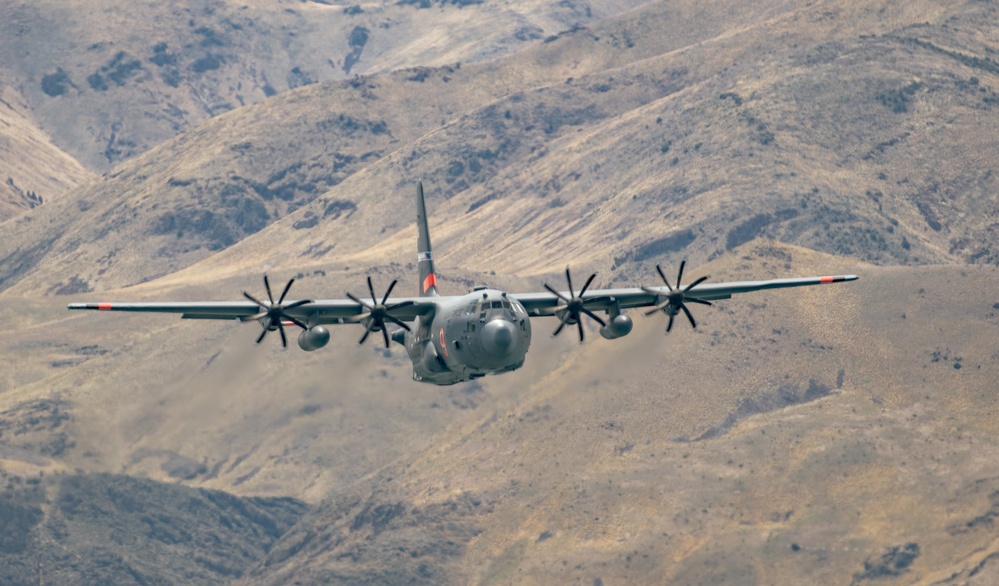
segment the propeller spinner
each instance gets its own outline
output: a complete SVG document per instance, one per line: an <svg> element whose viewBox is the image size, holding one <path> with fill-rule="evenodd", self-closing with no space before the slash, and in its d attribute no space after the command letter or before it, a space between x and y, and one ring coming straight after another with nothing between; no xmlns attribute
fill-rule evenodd
<svg viewBox="0 0 999 586"><path fill-rule="evenodd" d="M696 329L697 325L695 320L685 303L690 302L711 306L710 302L686 295L691 291L710 277L704 276L684 288L681 288L681 281L686 261L682 261L679 268L676 288L672 287L658 264L656 266L657 271L669 291L665 296L658 290L643 286L642 289L662 299L654 308L643 315L649 316L660 311L670 316L666 332L670 332L674 322L675 315L682 310L690 322L692 327Z"/></svg>
<svg viewBox="0 0 999 586"><path fill-rule="evenodd" d="M287 320L304 329L308 329L307 325L298 319L286 313L289 310L311 303L313 300L301 300L293 302L287 305L283 305L284 300L295 279L290 278L276 304L274 300L266 273L263 278L268 297L268 303L259 300L244 290L243 294L245 297L259 306L262 311L254 315L244 318L244 321L267 319L264 329L256 341L257 344L261 343L267 333L275 329L279 331L283 347L287 348L287 340L283 324Z"/></svg>

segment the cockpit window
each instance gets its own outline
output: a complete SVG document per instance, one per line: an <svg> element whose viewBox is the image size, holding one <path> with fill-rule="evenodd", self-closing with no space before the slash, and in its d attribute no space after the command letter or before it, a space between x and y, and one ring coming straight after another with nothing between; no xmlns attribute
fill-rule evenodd
<svg viewBox="0 0 999 586"><path fill-rule="evenodd" d="M500 301L493 301L492 304L492 308L497 309L502 308L502 302Z"/></svg>

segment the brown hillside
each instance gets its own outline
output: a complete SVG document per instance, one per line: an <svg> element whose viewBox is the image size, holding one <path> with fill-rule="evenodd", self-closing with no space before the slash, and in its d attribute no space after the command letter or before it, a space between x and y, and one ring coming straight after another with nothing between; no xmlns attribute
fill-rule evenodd
<svg viewBox="0 0 999 586"><path fill-rule="evenodd" d="M355 348L358 327L337 328L331 348L312 354L253 346L254 326L183 322L167 316L69 315L50 304L5 303L4 318L19 334L3 340L15 367L4 374L5 468L111 470L249 494L291 494L322 503L274 549L248 583L383 581L426 575L426 582L645 581L664 574L684 583L708 578L723 583L747 571L755 582L797 581L815 572L825 584L849 580L916 542L920 553L900 570L901 582L947 569L970 572L993 539L987 525L995 454L996 306L983 292L995 291L999 272L983 267L874 268L756 240L696 271L723 280L831 272L860 272L861 282L803 291L748 295L696 312L701 326L695 333L683 326L664 339L662 318L639 319L634 334L615 343L591 336L583 347L568 338L547 339L548 321L536 321L536 338L525 369L468 386L437 389L408 381L409 366L396 349L389 358L372 347ZM301 295L352 287L363 277L356 270L311 276L296 286ZM510 290L537 289L537 282L491 277ZM205 298L211 290L193 287L173 292L174 299ZM461 283L447 281L444 290L460 290Z"/></svg>
<svg viewBox="0 0 999 586"><path fill-rule="evenodd" d="M941 13L932 7L879 21L844 11L843 21L820 17L819 6L764 14L758 22L683 48L668 34L672 13L655 5L489 65L398 73L334 85L309 87L217 119L127 165L108 178L77 193L78 202L94 212L81 217L56 207L36 210L9 228L12 236L0 252L1 285L22 292L48 293L107 289L147 281L212 256L208 262L177 279L207 282L225 274L259 272L295 259L296 270L346 263L409 262L413 179L428 182L437 245L463 268L539 274L554 271L569 261L636 274L653 258L706 260L759 235L881 263L992 262L997 200L990 158L995 149L991 61L946 48L977 42L972 34L941 23L985 18L988 7L969 3ZM596 54L610 50L621 57L593 62L597 69L567 77L567 50ZM220 256L212 254L259 230ZM918 24L930 15L942 24ZM661 27L638 28L659 18ZM56 223L59 235L41 228Z"/></svg>
<svg viewBox="0 0 999 586"><path fill-rule="evenodd" d="M52 140L35 125L27 111L27 106L19 95L9 88L1 88L0 93L0 182L0 223L27 210L58 198L64 193L93 178L93 174L53 144Z"/></svg>
<svg viewBox="0 0 999 586"><path fill-rule="evenodd" d="M618 344L599 341L555 356L530 355L550 362L551 373L523 381L529 387L439 434L425 453L387 468L374 478L334 492L285 537L245 584L395 582L513 584L584 583L823 583L912 583L935 576L955 578L992 566L995 536L989 521L995 509L996 407L996 340L999 312L981 292L995 290L999 272L981 268L861 269L862 281L845 287L747 297L698 313L703 328L662 337L662 321L641 320L632 336ZM836 263L820 254L757 243L706 267L725 278L796 271L813 272Z"/></svg>
<svg viewBox="0 0 999 586"><path fill-rule="evenodd" d="M66 528L52 493L23 507L0 507L0 520L46 547L0 552L0 570L103 571L98 581L125 582L131 570L238 578L237 584L867 583L986 583L999 573L996 395L999 365L996 149L999 78L996 7L983 2L663 2L583 5L460 3L341 5L307 2L233 4L128 5L118 17L99 2L83 20L76 4L5 5L0 35L1 74L22 80L17 132L39 144L107 145L122 162L106 174L0 224L0 468L4 477L74 483L100 473L123 474L81 497L91 511ZM634 332L622 340L550 338L554 320L536 319L531 351L522 370L451 388L416 384L404 351L357 344L360 326L335 327L329 347L313 353L281 349L273 335L256 347L257 325L181 320L173 316L65 311L72 301L232 300L261 290L262 272L276 283L296 276L292 298L327 298L400 279L397 295L415 293L413 192L416 179L425 181L442 294L459 294L484 281L508 291L538 291L571 263L574 276L598 271L597 287L659 283L654 264L722 281L836 273L860 273L858 283L747 295L695 309L697 331L683 321L666 337L664 317L637 318ZM151 535L215 535L184 507L189 489L220 489L236 512L255 517L254 497L292 497L316 505L296 524L259 517L218 556L188 559L201 542L152 543ZM326 67L332 81L305 85L240 108L234 105L297 64L305 74ZM371 32L349 79L334 80L351 27L360 18ZM170 490L154 482L180 484L169 505L145 520L134 492ZM47 87L63 93L45 95L36 73L73 53ZM98 91L86 81L93 72L125 80ZM175 88L158 72L173 63L185 79ZM130 562L148 542L162 558ZM194 70L208 52L219 60L219 69ZM110 65L119 49L141 63ZM182 104L182 116L143 107Z"/></svg>
<svg viewBox="0 0 999 586"><path fill-rule="evenodd" d="M640 3L633 0L578 3L519 2L511 4L439 1L340 3L290 0L278 1L183 0L170 2L56 1L25 2L4 0L0 4L0 56L0 83L17 88L25 97L32 112L58 145L94 171L104 171L211 117L260 101L273 94L312 83L413 66L432 66L492 58L573 26L584 25Z"/></svg>

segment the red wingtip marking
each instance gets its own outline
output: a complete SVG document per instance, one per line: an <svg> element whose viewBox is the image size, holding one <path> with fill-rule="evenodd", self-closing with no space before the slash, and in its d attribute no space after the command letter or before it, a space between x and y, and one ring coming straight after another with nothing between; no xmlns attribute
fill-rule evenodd
<svg viewBox="0 0 999 586"><path fill-rule="evenodd" d="M435 275L431 272L425 279L423 283L422 291L425 293L431 287L436 285L436 280Z"/></svg>
<svg viewBox="0 0 999 586"><path fill-rule="evenodd" d="M834 281L834 277L830 276L825 276L827 277L821 277L820 279L820 283L833 283Z"/></svg>
<svg viewBox="0 0 999 586"><path fill-rule="evenodd" d="M98 303L97 308L99 310L111 310L112 308L112 304L108 303Z"/></svg>

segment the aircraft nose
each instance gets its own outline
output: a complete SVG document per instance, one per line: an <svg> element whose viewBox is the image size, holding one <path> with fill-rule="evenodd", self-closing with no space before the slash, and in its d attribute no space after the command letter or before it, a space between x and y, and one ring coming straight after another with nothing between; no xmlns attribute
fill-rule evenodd
<svg viewBox="0 0 999 586"><path fill-rule="evenodd" d="M481 335L481 339L484 349L490 354L494 356L508 356L513 350L517 340L517 332L514 324L507 320L503 319L495 319L484 325Z"/></svg>

